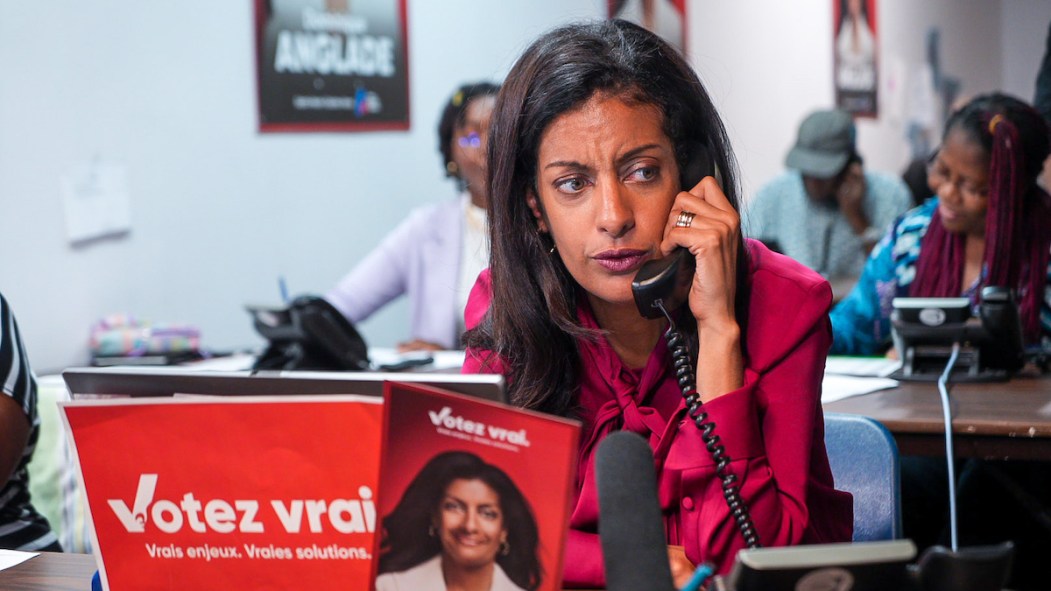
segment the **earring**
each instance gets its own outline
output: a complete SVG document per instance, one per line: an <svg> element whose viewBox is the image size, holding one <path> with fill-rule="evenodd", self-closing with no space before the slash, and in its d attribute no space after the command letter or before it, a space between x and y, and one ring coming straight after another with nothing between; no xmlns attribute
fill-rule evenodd
<svg viewBox="0 0 1051 591"><path fill-rule="evenodd" d="M546 232L538 225L537 229L538 237L541 243L542 244L545 239ZM557 251L557 246L554 242L553 237L552 239L548 233L547 237L551 239L552 245L548 251L548 255L552 255Z"/></svg>
<svg viewBox="0 0 1051 591"><path fill-rule="evenodd" d="M500 550L500 554L503 556L507 556L509 554L510 548L509 543L505 540L501 542Z"/></svg>
<svg viewBox="0 0 1051 591"><path fill-rule="evenodd" d="M458 174L458 167L457 163L453 161L449 161L446 165L447 172L452 175Z"/></svg>
<svg viewBox="0 0 1051 591"><path fill-rule="evenodd" d="M436 531L434 526L433 524L429 526L428 531L428 535L431 537L436 537Z"/></svg>

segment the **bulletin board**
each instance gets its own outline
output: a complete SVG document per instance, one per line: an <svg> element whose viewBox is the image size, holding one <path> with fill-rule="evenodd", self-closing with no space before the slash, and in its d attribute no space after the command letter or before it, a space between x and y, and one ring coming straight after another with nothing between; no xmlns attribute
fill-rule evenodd
<svg viewBox="0 0 1051 591"><path fill-rule="evenodd" d="M406 12L406 0L255 0L255 19L259 130L265 132L407 130L409 126L409 90Z"/></svg>
<svg viewBox="0 0 1051 591"><path fill-rule="evenodd" d="M638 24L662 37L666 41L676 47L681 53L685 54L687 49L687 21L686 16L687 4L686 0L607 0L609 17L622 19Z"/></svg>
<svg viewBox="0 0 1051 591"><path fill-rule="evenodd" d="M836 106L857 116L874 117L878 116L878 59L879 49L877 0L833 0L833 17L834 77Z"/></svg>

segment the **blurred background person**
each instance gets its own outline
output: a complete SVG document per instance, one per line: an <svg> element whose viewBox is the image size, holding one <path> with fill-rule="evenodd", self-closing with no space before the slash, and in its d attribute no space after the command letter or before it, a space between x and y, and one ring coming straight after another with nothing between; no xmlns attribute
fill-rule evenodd
<svg viewBox="0 0 1051 591"><path fill-rule="evenodd" d="M911 206L911 195L903 182L893 175L865 170L856 149L856 133L852 117L843 110L823 110L810 113L800 125L796 143L786 156L785 164L789 169L760 188L747 208L745 230L749 236L758 239L820 273L832 282L837 298L846 293L860 274L868 253L894 219Z"/></svg>
<svg viewBox="0 0 1051 591"><path fill-rule="evenodd" d="M912 199L912 206L918 206L936 193L937 187L932 187L928 181L928 171L934 158L936 157L936 151L926 157L912 159L903 171L901 176L903 181L908 188Z"/></svg>
<svg viewBox="0 0 1051 591"><path fill-rule="evenodd" d="M909 189L913 200L913 206L918 206L937 193L938 187L932 184L928 172L937 156L938 151L937 148L924 156L914 157L906 166L901 175L903 181ZM948 107L948 116L967 105L974 97L970 95L958 96Z"/></svg>
<svg viewBox="0 0 1051 591"><path fill-rule="evenodd" d="M438 127L439 148L447 176L456 180L462 195L457 199L416 209L324 297L352 322L359 323L399 296L407 294L410 299L411 340L397 344L399 351L453 349L460 348L460 336L463 331L463 313L469 291L481 270L488 266L488 248L486 234L486 210L488 206L485 166L489 123L498 86L487 81L462 85L450 98L444 108Z"/></svg>
<svg viewBox="0 0 1051 591"><path fill-rule="evenodd" d="M1034 101L1034 106L1051 126L1051 24L1049 24L1045 50L1038 73ZM1051 191L1051 155L1044 160L1041 178L1042 187L1047 191Z"/></svg>
<svg viewBox="0 0 1051 591"><path fill-rule="evenodd" d="M4 484L0 488L0 548L25 551L61 551L58 541L47 520L35 510L30 500L28 466L39 438L40 420L37 411L37 384L29 364L14 315L5 299L0 293L0 383L2 387L0 398L0 480Z"/></svg>
<svg viewBox="0 0 1051 591"><path fill-rule="evenodd" d="M895 297L968 297L976 306L982 286L1003 286L1016 290L1026 344L1035 344L1051 336L1051 292L1045 292L1051 236L1051 206L1046 192L1035 183L1049 151L1048 126L1035 110L1018 99L1000 94L979 96L948 118L941 148L929 168L929 182L938 195L902 216L874 249L854 290L831 311L834 335L833 354L871 355L881 353L889 346L891 301Z"/></svg>
<svg viewBox="0 0 1051 591"><path fill-rule="evenodd" d="M1020 100L1001 94L979 96L949 117L939 151L930 165L929 180L938 195L901 217L873 251L855 290L831 312L834 337L832 353L867 355L881 353L889 346L891 301L894 297L966 297L977 307L983 286L1004 286L1014 290L1019 307L1024 341L1027 346L1051 346L1051 290L1047 289L1051 265L1051 198L1036 182L1049 151L1049 127L1037 111ZM1051 499L1051 470L1048 463L1013 460L1008 462L965 460L957 470L957 488L960 547L1013 540L1016 548L1009 589L1046 589L1046 557L1051 553L1051 529L1046 526L1047 507ZM935 544L948 545L947 466L942 458L904 456L901 460L904 535L921 548Z"/></svg>

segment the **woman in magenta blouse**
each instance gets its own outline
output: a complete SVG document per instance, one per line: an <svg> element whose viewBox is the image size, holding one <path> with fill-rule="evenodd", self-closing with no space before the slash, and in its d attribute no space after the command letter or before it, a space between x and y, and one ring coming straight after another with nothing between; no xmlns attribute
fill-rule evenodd
<svg viewBox="0 0 1051 591"><path fill-rule="evenodd" d="M697 393L731 461L725 469L734 476L761 545L770 546L851 540L852 497L834 489L824 445L820 385L831 337L827 313L831 300L830 286L813 272L740 236L735 164L721 121L699 79L675 49L648 31L621 20L562 27L539 38L517 62L499 95L490 132L490 269L480 276L466 308L468 353L463 372L503 373L508 378L510 398L516 405L580 419L584 424L565 571L566 585L604 585L593 458L598 443L609 433L626 428L647 438L653 450L670 560L678 584L703 560L725 572L746 542L726 502L714 464L687 412L662 334L669 322L639 316L630 285L641 264L685 246L697 264L687 304L677 311L676 323L686 331L696 372ZM700 144L710 155L722 181L709 176L692 186L682 187L680 171L691 165Z"/></svg>

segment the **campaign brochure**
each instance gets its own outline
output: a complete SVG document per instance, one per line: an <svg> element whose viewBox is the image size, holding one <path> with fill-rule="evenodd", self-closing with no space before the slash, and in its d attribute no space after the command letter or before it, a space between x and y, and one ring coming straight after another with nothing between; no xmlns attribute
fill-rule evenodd
<svg viewBox="0 0 1051 591"><path fill-rule="evenodd" d="M375 590L411 589L445 591L447 581L488 581L492 591L552 591L561 589L562 562L567 533L580 429L578 422L423 386L388 381L385 385L377 525L374 540Z"/></svg>
<svg viewBox="0 0 1051 591"><path fill-rule="evenodd" d="M259 590L309 589L313 591L367 589L371 583L380 453L382 402L378 397L328 395L304 396L153 398L74 401L62 403L62 412L74 450L93 523L94 541L103 587L111 591L244 589Z"/></svg>

